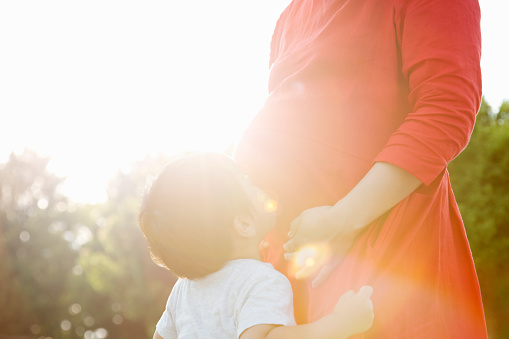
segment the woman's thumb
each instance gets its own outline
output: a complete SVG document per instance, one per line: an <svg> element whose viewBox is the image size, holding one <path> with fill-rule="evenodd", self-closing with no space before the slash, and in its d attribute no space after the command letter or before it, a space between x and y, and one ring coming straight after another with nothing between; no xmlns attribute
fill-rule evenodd
<svg viewBox="0 0 509 339"><path fill-rule="evenodd" d="M287 252L295 252L298 248L298 238L296 238L294 237L284 244L283 247Z"/></svg>
<svg viewBox="0 0 509 339"><path fill-rule="evenodd" d="M290 230L288 234L289 237L294 237L297 233L298 230L301 223L301 216L299 216L292 221L290 225Z"/></svg>

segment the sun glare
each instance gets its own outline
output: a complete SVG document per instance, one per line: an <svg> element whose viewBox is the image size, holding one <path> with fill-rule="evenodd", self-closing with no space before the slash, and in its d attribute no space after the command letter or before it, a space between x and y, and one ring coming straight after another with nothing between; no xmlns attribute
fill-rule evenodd
<svg viewBox="0 0 509 339"><path fill-rule="evenodd" d="M116 1L92 1L81 3L56 0L48 3L32 3L29 8L17 2L2 3L0 14L0 32L12 32L16 34L0 34L0 43L8 53L0 54L1 92L0 108L9 118L3 126L2 133L7 146L0 147L2 161L8 157L10 150L28 148L51 158L51 167L58 175L67 177L63 190L78 202L96 202L104 199L106 182L122 167L151 154L161 152L170 155L191 151L227 151L231 149L248 123L261 106L267 93L268 61L270 38L277 18L288 0L263 0L250 4L229 0L199 2L200 11L196 11L196 3L176 2L145 3Z"/></svg>
<svg viewBox="0 0 509 339"><path fill-rule="evenodd" d="M277 203L276 201L272 199L268 199L265 203L265 210L268 212L273 212L277 210Z"/></svg>
<svg viewBox="0 0 509 339"><path fill-rule="evenodd" d="M271 35L277 18L289 0L261 0L251 3L232 0L189 2L164 2L154 3L107 1L72 2L56 0L48 2L31 2L29 7L18 1L2 2L0 6L0 44L5 52L0 54L0 111L5 113L2 131L3 142L0 146L0 161L5 162L10 152L28 148L52 158L52 166L57 174L67 177L67 190L75 200L96 201L104 198L105 184L120 168L142 158L148 153L163 152L170 155L194 150L207 151L229 151L261 106L267 94L268 60ZM499 71L489 73L490 60L498 60L486 55L493 52L486 42L484 74L495 74L503 79ZM497 22L487 17L495 12L487 7L483 24ZM495 92L491 84L485 81L488 101ZM496 46L504 45L487 39L500 35L488 33L485 40ZM195 11L198 4L202 11Z"/></svg>
<svg viewBox="0 0 509 339"><path fill-rule="evenodd" d="M315 273L317 269L329 256L330 248L327 243L305 245L297 251L293 257L291 261L290 274L297 277L299 279L304 279Z"/></svg>

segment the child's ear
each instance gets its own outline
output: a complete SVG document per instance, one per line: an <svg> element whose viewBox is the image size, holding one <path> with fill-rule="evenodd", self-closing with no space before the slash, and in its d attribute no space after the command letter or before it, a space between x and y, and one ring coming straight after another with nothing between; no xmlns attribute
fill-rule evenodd
<svg viewBox="0 0 509 339"><path fill-rule="evenodd" d="M233 223L235 232L239 235L243 237L252 237L256 235L256 227L253 218L249 215L239 215L234 218Z"/></svg>

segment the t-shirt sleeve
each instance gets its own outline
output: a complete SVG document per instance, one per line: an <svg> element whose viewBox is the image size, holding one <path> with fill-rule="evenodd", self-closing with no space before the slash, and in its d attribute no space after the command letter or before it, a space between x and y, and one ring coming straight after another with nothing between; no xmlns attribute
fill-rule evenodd
<svg viewBox="0 0 509 339"><path fill-rule="evenodd" d="M481 86L480 58L481 52L480 15L478 0L395 0L394 16L397 39L401 53L401 69L409 88L409 100L412 110L398 130L393 134L375 160L392 163L406 170L428 185L444 170L448 163L466 147L472 132L482 93Z"/></svg>
<svg viewBox="0 0 509 339"><path fill-rule="evenodd" d="M172 297L173 291L172 289L172 293L168 299L165 310L163 313L156 326L156 330L159 335L165 339L177 339L177 333L174 321L171 312ZM176 287L175 285L174 291Z"/></svg>
<svg viewBox="0 0 509 339"><path fill-rule="evenodd" d="M274 270L273 274L258 277L251 281L239 305L238 315L237 338L247 329L256 325L267 324L289 326L296 325L293 310L293 295L290 283L286 277Z"/></svg>

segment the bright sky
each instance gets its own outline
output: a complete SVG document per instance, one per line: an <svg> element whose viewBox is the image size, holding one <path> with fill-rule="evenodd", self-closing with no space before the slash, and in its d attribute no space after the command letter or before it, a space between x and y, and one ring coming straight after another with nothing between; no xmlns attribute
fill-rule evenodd
<svg viewBox="0 0 509 339"><path fill-rule="evenodd" d="M170 154L193 149L223 150L236 141L243 129L263 103L267 89L269 43L275 21L289 0L243 0L147 1L90 0L84 1L52 0L43 1L0 1L0 113L3 118L0 127L0 162L5 162L11 151L20 152L26 147L51 156L50 169L67 179L64 189L74 200L94 202L104 198L106 181L119 169L144 156L161 150ZM509 11L509 2L496 0L481 0L484 47L482 60L485 98L496 110L504 98L509 98L509 64L505 60L509 54L509 48L505 41L509 32L505 17Z"/></svg>

